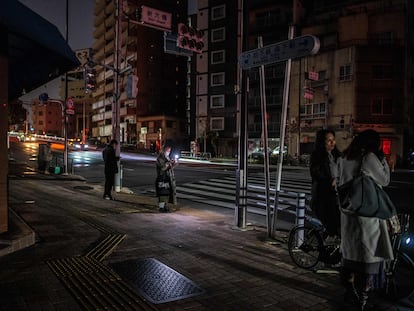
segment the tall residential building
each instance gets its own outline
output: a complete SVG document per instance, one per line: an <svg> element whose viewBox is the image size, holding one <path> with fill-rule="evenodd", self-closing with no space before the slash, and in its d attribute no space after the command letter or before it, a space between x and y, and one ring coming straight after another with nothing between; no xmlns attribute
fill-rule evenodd
<svg viewBox="0 0 414 311"><path fill-rule="evenodd" d="M216 156L236 156L238 148L238 104L240 100L240 68L238 64L238 59L242 49L241 35L244 27L248 28L248 50L258 48L258 41L261 36L264 45L286 40L288 35L288 26L292 18L292 1L271 1L265 0L249 1L233 0L229 1L217 0L198 0L196 12L190 12L191 20L195 27L204 31L205 46L202 53L193 57L190 79L191 85L189 101L191 125L190 137L198 143L198 150L211 152ZM265 72L266 85L269 146L274 149L279 143L280 116L283 94L284 70L284 63L268 65ZM252 152L262 148L261 143L261 126L262 120L258 68L248 71L249 78L248 119L249 151ZM242 2L248 5L243 9L248 11L248 19L243 21L242 14Z"/></svg>
<svg viewBox="0 0 414 311"><path fill-rule="evenodd" d="M116 3L123 3L123 11L121 19L122 31L118 37L121 43L119 54L120 60L120 91L119 95L120 113L120 137L121 143L135 144L140 148L148 148L169 141L176 146L189 145L186 138L187 126L185 119L186 103L186 74L187 70L185 57L164 53L164 34L162 30L152 28L136 22L142 5L165 12L171 13L172 29L176 33L177 23L186 21L187 1L157 1L97 0L95 6L93 59L96 64L97 76L97 90L93 93L94 101L92 108L92 136L105 142L111 138L112 132L115 106L114 69L115 65L116 25L115 15ZM131 94L131 80L137 89L138 94Z"/></svg>
<svg viewBox="0 0 414 311"><path fill-rule="evenodd" d="M413 64L413 2L404 0L380 1L336 1L329 6L320 4L324 1L312 1L313 5L308 7L300 28L301 34L312 34L319 38L321 46L317 55L295 60L292 67L289 113L288 137L289 153L296 154L310 153L313 148L316 131L321 128L331 128L335 130L338 148L344 149L350 142L355 134L366 129L376 129L381 135L384 152L389 155L393 153L401 157L409 147L413 145L413 85L414 79Z"/></svg>

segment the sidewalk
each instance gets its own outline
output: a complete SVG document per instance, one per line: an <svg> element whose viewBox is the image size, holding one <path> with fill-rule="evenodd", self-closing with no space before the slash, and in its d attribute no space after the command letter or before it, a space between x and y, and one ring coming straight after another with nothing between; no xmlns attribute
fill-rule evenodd
<svg viewBox="0 0 414 311"><path fill-rule="evenodd" d="M283 243L277 245L267 242L265 228L252 226L245 230L234 229L232 215L203 210L193 206L178 205L172 213L158 213L156 198L124 193L116 193L114 201L102 200L102 185L88 185L73 176L68 180L57 183L47 175L38 179L32 178L11 180L11 207L24 221L36 235L35 245L0 257L0 310L221 310L339 310L342 304L342 288L337 274L317 274L294 266ZM398 310L388 302L382 300L377 310ZM33 196L34 202L26 203ZM49 191L52 183L54 192ZM279 234L282 239L287 235Z"/></svg>

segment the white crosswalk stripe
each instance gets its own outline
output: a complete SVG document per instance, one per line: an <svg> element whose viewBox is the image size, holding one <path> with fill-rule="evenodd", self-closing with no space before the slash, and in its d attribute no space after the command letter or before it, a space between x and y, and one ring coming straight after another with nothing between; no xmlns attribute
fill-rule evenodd
<svg viewBox="0 0 414 311"><path fill-rule="evenodd" d="M177 185L177 196L180 198L224 208L234 208L236 201L236 179L233 177L226 177L222 178L214 178L193 183L188 183ZM304 193L309 200L311 189L311 182L309 176L303 175L296 173L287 173L282 176L281 187L281 191L279 195L279 203L278 208L284 210L289 210L294 213L294 207L297 203L297 193ZM266 203L265 200L264 177L260 175L249 176L248 180L247 203L249 212L253 212L259 214L265 214ZM272 207L274 205L275 187L275 178L271 178L270 182L269 197L269 202Z"/></svg>

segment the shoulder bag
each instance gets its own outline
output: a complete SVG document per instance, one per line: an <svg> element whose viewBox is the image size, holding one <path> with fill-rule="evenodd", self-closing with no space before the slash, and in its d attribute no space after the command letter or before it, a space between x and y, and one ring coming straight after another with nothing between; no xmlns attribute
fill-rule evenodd
<svg viewBox="0 0 414 311"><path fill-rule="evenodd" d="M170 194L170 182L171 182L170 178L166 172L165 172L160 175L157 176L156 183L156 192L157 196L169 196Z"/></svg>
<svg viewBox="0 0 414 311"><path fill-rule="evenodd" d="M355 215L369 217L375 217L383 219L388 219L395 215L396 215L396 208L386 192L379 186L375 182L371 177L366 175L361 172L361 173L350 181L338 187L338 199L342 212Z"/></svg>

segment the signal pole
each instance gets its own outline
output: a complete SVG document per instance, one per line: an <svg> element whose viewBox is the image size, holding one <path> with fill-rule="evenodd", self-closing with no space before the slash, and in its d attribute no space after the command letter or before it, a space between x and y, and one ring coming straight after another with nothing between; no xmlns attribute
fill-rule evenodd
<svg viewBox="0 0 414 311"><path fill-rule="evenodd" d="M114 90L112 108L112 136L118 143L116 147L115 153L118 158L118 172L115 176L115 191L120 193L121 189L121 178L120 149L120 105L119 101L120 97L120 74L121 52L120 50L122 46L122 24L123 4L123 0L116 0L115 17L115 45L114 66L115 68L114 73L115 77L114 82Z"/></svg>

